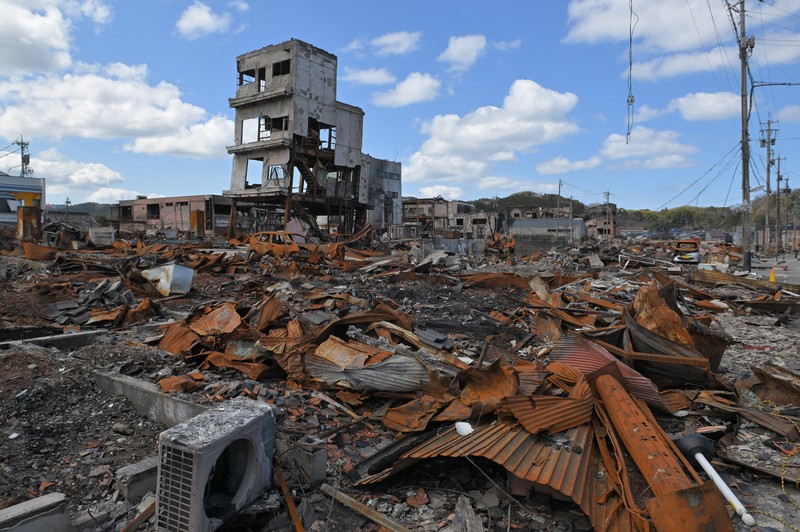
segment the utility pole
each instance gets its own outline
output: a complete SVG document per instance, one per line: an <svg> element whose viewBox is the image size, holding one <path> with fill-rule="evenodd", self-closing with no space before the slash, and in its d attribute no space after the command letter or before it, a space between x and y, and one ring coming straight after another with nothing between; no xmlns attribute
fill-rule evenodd
<svg viewBox="0 0 800 532"><path fill-rule="evenodd" d="M751 224L752 208L750 200L750 190L749 167L750 162L748 126L749 119L748 106L747 75L747 65L748 57L755 43L747 39L745 28L745 0L741 0L739 9L740 21L739 49L741 72L741 112L742 130L741 134L742 166L742 237L743 269L747 271L751 270Z"/></svg>
<svg viewBox="0 0 800 532"><path fill-rule="evenodd" d="M796 194L793 203L793 219L792 242L792 250L795 251L795 256L797 256L797 213L797 196Z"/></svg>
<svg viewBox="0 0 800 532"><path fill-rule="evenodd" d="M767 255L769 247L773 240L773 234L770 229L771 193L771 167L774 163L771 154L771 147L775 144L775 140L772 136L772 133L778 131L772 129L772 120L768 120L766 130L762 130L762 134L766 132L766 139L761 139L761 147L766 147L767 153L766 182L766 202L767 204L765 222L764 242ZM778 195L780 192L780 186L778 183ZM777 220L776 222L776 232L777 230Z"/></svg>
<svg viewBox="0 0 800 532"><path fill-rule="evenodd" d="M611 220L609 199L610 197L610 193L611 192L607 191L602 194L605 196L606 206L606 233L608 236L608 243L610 248L611 242Z"/></svg>
<svg viewBox="0 0 800 532"><path fill-rule="evenodd" d="M781 187L781 182L783 178L780 171L780 156L777 159L777 173L776 184L777 182L776 191L776 219L775 223L776 245L776 262L778 255L778 251L782 246L782 230L780 218L780 209Z"/></svg>
<svg viewBox="0 0 800 532"><path fill-rule="evenodd" d="M556 234L558 239L560 240L560 213L561 213L560 209L561 189L562 185L562 181L563 180L559 179L558 184L557 208L556 210L557 224L557 230Z"/></svg>
<svg viewBox="0 0 800 532"><path fill-rule="evenodd" d="M571 249L574 245L573 224L573 199L571 195L570 198L570 221L569 225L570 237L569 236L570 242L570 247Z"/></svg>
<svg viewBox="0 0 800 532"><path fill-rule="evenodd" d="M20 177L24 177L28 176L33 173L33 170L29 168L30 159L30 155L28 151L29 146L29 142L24 140L23 136L21 135L19 140L12 142L20 147L21 164L20 167Z"/></svg>

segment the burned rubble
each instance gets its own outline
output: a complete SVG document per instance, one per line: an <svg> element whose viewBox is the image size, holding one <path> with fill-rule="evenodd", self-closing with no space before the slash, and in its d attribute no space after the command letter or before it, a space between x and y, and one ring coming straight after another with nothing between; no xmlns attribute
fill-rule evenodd
<svg viewBox="0 0 800 532"><path fill-rule="evenodd" d="M800 474L800 374L796 287L735 274L736 252L714 246L714 270L669 263L661 244L617 243L615 248L564 249L518 257L501 237L489 242L482 257L469 257L438 251L424 255L414 242L390 243L373 236L368 229L346 241L283 248L265 244L264 239L220 242L118 240L106 248L60 250L32 257L6 237L2 247L2 424L0 454L0 505L5 508L53 493L65 493L74 530L154 530L157 487L140 494L120 480L122 468L156 457L167 423L109 391L109 380L133 381L162 400L207 411L242 400L270 406L275 417L273 470L255 501L218 513L224 530L672 530L677 529L752 530L744 514L762 528L797 530ZM728 502L694 455L700 449L738 501ZM42 338L74 338L75 342L53 343ZM231 472L244 466L230 456ZM232 494L219 506L238 504Z"/></svg>

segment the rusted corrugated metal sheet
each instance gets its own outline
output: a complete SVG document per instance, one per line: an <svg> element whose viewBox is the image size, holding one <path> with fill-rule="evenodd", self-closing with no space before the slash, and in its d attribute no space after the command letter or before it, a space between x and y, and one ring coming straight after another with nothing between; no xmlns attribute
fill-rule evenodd
<svg viewBox="0 0 800 532"><path fill-rule="evenodd" d="M527 368L522 370L518 370L519 387L518 392L521 395L530 395L536 392L550 373L543 369L533 368L529 369Z"/></svg>
<svg viewBox="0 0 800 532"><path fill-rule="evenodd" d="M201 336L216 334L227 334L233 332L241 323L241 318L236 311L235 304L231 303L225 303L207 314L192 322L189 326L193 331Z"/></svg>
<svg viewBox="0 0 800 532"><path fill-rule="evenodd" d="M357 390L377 390L391 392L407 392L420 390L429 380L428 369L420 362L410 357L390 353L359 342L345 342L332 335L311 354L305 357L305 368L313 378L321 380L330 385L336 385Z"/></svg>
<svg viewBox="0 0 800 532"><path fill-rule="evenodd" d="M541 437L531 434L519 425L496 421L477 428L468 436L459 436L453 427L448 430L404 454L392 469L363 479L360 484L373 483L383 480L423 459L439 457L480 457L488 459L502 466L513 475L539 485L550 487L576 502L587 515L594 528L600 530L638 530L630 513L619 501L619 497L603 472L603 468L594 440L594 432L590 423L554 436Z"/></svg>
<svg viewBox="0 0 800 532"><path fill-rule="evenodd" d="M689 410L691 407L691 401L679 390L667 390L660 393L662 402L669 410L669 411L674 413L683 410Z"/></svg>
<svg viewBox="0 0 800 532"><path fill-rule="evenodd" d="M590 422L594 407L594 403L589 385L582 375L580 379L568 397L546 396L532 396L528 397L516 396L506 398L500 405L499 413L513 416L528 431L534 434L544 430L551 434L561 432Z"/></svg>
<svg viewBox="0 0 800 532"><path fill-rule="evenodd" d="M26 242L22 242L22 246L25 258L30 260L45 261L49 261L54 259L59 250L53 247L40 245L33 242L24 241Z"/></svg>
<svg viewBox="0 0 800 532"><path fill-rule="evenodd" d="M200 364L199 369L204 370L213 367L221 367L235 369L243 373L249 378L253 380L257 380L270 369L267 365L255 362L244 362L239 360L234 356L219 352L210 352L202 364Z"/></svg>
<svg viewBox="0 0 800 532"><path fill-rule="evenodd" d="M633 395L642 399L652 406L663 410L667 410L661 401L657 387L648 379L644 377L636 371L620 362L607 351L595 343L576 335L566 335L559 340L550 353L550 359L562 362L587 374L598 370L611 363L615 364L627 387Z"/></svg>
<svg viewBox="0 0 800 532"><path fill-rule="evenodd" d="M390 408L382 420L383 423L386 427L399 432L412 432L424 430L433 417L444 405L447 401L442 398L426 395L398 407Z"/></svg>
<svg viewBox="0 0 800 532"><path fill-rule="evenodd" d="M501 358L487 367L479 368L470 368L465 371L466 380L459 398L467 406L479 405L483 413L493 412L501 401L506 397L516 395L519 386L516 372Z"/></svg>
<svg viewBox="0 0 800 532"><path fill-rule="evenodd" d="M158 345L159 349L166 351L175 355L187 354L196 344L200 342L201 338L187 327L179 323L175 323L170 326Z"/></svg>
<svg viewBox="0 0 800 532"><path fill-rule="evenodd" d="M670 356L698 360L704 359L703 355L684 345L673 342L650 331L641 325L630 315L630 311L626 309L625 320L632 341L637 351L660 353ZM675 372L677 372L683 377L694 382L707 380L707 370L700 368L694 368L686 366L676 366ZM712 361L709 360L709 365L713 371Z"/></svg>

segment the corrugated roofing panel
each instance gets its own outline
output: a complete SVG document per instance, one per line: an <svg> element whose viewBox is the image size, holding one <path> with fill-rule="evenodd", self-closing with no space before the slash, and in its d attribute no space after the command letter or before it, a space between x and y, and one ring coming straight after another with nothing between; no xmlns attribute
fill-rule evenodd
<svg viewBox="0 0 800 532"><path fill-rule="evenodd" d="M530 432L534 434L545 430L551 434L559 432L589 423L593 412L594 404L591 392L585 378L581 377L569 397L545 396L534 395L530 397L518 396L507 397L501 404L498 412L510 414Z"/></svg>
<svg viewBox="0 0 800 532"><path fill-rule="evenodd" d="M519 425L497 421L478 427L469 435L460 437L453 427L403 455L393 468L362 480L361 484L378 482L422 459L440 457L482 457L494 461L516 476L556 490L576 502L587 515L595 529L616 530L635 530L632 516L619 501L617 493L606 493L613 489L603 473L591 423L587 424L553 436L538 436L530 433Z"/></svg>
<svg viewBox="0 0 800 532"><path fill-rule="evenodd" d="M667 410L661 401L657 387L652 382L633 369L623 364L606 350L595 343L576 335L569 334L564 336L558 341L549 354L550 358L564 363L578 369L587 374L597 371L610 363L614 363L623 379L625 385L631 394L644 400L650 405L663 410Z"/></svg>

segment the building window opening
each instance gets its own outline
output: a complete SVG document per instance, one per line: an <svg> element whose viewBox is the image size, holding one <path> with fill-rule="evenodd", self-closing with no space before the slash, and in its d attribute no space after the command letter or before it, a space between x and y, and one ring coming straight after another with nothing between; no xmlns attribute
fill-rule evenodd
<svg viewBox="0 0 800 532"><path fill-rule="evenodd" d="M320 136L320 148L327 150L334 150L336 142L336 130L335 126L329 126L321 125L319 134Z"/></svg>
<svg viewBox="0 0 800 532"><path fill-rule="evenodd" d="M160 217L160 204L147 204L146 207L146 215L148 220L159 219Z"/></svg>
<svg viewBox="0 0 800 532"><path fill-rule="evenodd" d="M270 127L271 131L285 131L289 130L289 121L288 116L283 116L285 117L280 117L272 118Z"/></svg>
<svg viewBox="0 0 800 532"><path fill-rule="evenodd" d="M260 116L258 119L258 132L257 141L265 141L271 139L271 132L272 122L271 117L267 116Z"/></svg>
<svg viewBox="0 0 800 532"><path fill-rule="evenodd" d="M268 167L268 181L272 182L273 181L282 181L286 178L286 174L282 165L273 165Z"/></svg>
<svg viewBox="0 0 800 532"><path fill-rule="evenodd" d="M246 174L246 188L255 188L261 185L262 174L263 170L263 160L258 158L256 159L249 159L248 162ZM251 177L253 181L251 184Z"/></svg>
<svg viewBox="0 0 800 532"><path fill-rule="evenodd" d="M273 63L272 68L272 76L274 77L286 75L290 74L290 60L286 58L286 60L275 63Z"/></svg>
<svg viewBox="0 0 800 532"><path fill-rule="evenodd" d="M241 86L250 84L256 81L256 73L255 69L250 69L248 70L240 71L238 78L238 85Z"/></svg>
<svg viewBox="0 0 800 532"><path fill-rule="evenodd" d="M266 90L266 67L260 67L257 72L257 76L258 88L259 92L262 92Z"/></svg>
<svg viewBox="0 0 800 532"><path fill-rule="evenodd" d="M259 141L260 140L265 140L261 138L262 118L270 119L268 117L261 117L257 118L251 118L243 120L242 123L241 140L242 144L246 144Z"/></svg>

